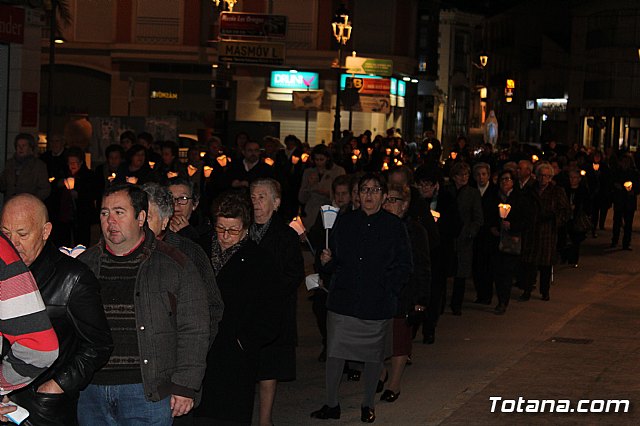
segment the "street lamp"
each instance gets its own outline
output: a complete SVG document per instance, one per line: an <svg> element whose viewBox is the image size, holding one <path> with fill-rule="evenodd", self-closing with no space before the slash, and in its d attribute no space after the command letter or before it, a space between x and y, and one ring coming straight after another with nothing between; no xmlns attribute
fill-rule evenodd
<svg viewBox="0 0 640 426"><path fill-rule="evenodd" d="M333 34L338 43L338 59L336 67L336 72L337 76L336 81L336 108L333 135L333 141L336 142L340 139L340 106L341 74L342 52L342 46L347 43L351 36L352 27L349 21L349 13L343 4L337 11L332 23Z"/></svg>

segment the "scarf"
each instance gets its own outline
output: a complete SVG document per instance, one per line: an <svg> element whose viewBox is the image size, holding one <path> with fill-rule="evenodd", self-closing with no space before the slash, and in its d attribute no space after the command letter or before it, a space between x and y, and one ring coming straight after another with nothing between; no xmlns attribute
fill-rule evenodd
<svg viewBox="0 0 640 426"><path fill-rule="evenodd" d="M266 233L268 229L273 218L273 214L270 219L264 224L257 224L254 222L250 227L249 233L250 237L255 243L259 245L262 239Z"/></svg>
<svg viewBox="0 0 640 426"><path fill-rule="evenodd" d="M221 270L233 255L243 246L246 239L246 235L239 242L234 245L223 251L220 245L216 233L212 238L212 247L211 260L215 275L217 277Z"/></svg>

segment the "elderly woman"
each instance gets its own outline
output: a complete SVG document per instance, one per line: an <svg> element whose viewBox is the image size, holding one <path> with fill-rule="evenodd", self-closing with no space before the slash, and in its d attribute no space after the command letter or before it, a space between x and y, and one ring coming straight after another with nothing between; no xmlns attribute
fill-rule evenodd
<svg viewBox="0 0 640 426"><path fill-rule="evenodd" d="M452 297L450 307L454 315L460 315L465 291L466 279L472 277L473 253L474 240L483 224L483 213L481 196L478 189L469 186L470 169L467 163L457 162L451 167L451 178L454 184L453 189L455 195L460 216L462 220L462 228L455 242L455 247L457 259L456 271L454 280Z"/></svg>
<svg viewBox="0 0 640 426"><path fill-rule="evenodd" d="M286 224L278 211L281 201L280 184L272 178L258 179L251 183L250 191L254 212L254 221L249 230L249 238L260 247L271 253L275 260L273 264L278 275L277 291L278 299L282 302L277 306L280 310L281 325L278 339L260 350L258 375L260 400L260 426L272 425L272 410L278 381L293 381L296 375L295 350L297 338L296 318L297 288L304 278L304 264L298 236L295 231Z"/></svg>
<svg viewBox="0 0 640 426"><path fill-rule="evenodd" d="M551 283L552 267L556 260L556 250L558 234L558 227L563 225L570 218L571 210L569 202L563 189L553 182L554 171L552 166L547 163L541 163L536 170L536 181L530 192L539 201L539 211L533 229L533 243L530 250L526 250L522 255L522 261L528 264L525 282L523 283L524 291L518 300L523 301L529 300L536 279L537 271L540 270L540 291L542 300L546 301L550 300L549 292Z"/></svg>
<svg viewBox="0 0 640 426"><path fill-rule="evenodd" d="M197 210L199 203L199 193L193 182L186 178L176 177L169 180L169 185L168 187L174 198L174 213L169 223L169 227L172 231L201 244L205 246L202 239L209 234L211 227L209 221L201 216Z"/></svg>
<svg viewBox="0 0 640 426"><path fill-rule="evenodd" d="M207 357L207 367L202 389L202 404L195 410L196 424L208 425L217 424L251 424L254 400L254 393L260 349L277 337L279 323L276 308L280 297L278 292L276 262L270 253L259 247L248 237L252 216L251 202L244 192L223 193L214 203L215 232L212 238L211 261L225 307L217 335Z"/></svg>
<svg viewBox="0 0 640 426"><path fill-rule="evenodd" d="M210 342L213 342L217 332L218 324L222 316L223 304L210 261L202 248L188 238L183 237L167 228L174 211L174 202L172 193L167 188L156 183L147 183L141 187L147 193L149 205L147 217L147 225L157 238L177 248L193 262L200 274L207 291L210 311Z"/></svg>
<svg viewBox="0 0 640 426"><path fill-rule="evenodd" d="M385 359L390 355L392 318L396 313L399 294L408 281L412 268L410 243L403 222L397 217L381 208L387 197L387 187L381 177L373 174L365 174L359 183L361 209L344 214L337 219L330 237L329 249L323 250L320 261L324 270L332 275L329 288L327 324L328 334L326 370L327 401L322 408L311 413L311 417L320 419L339 418L341 413L338 401L338 391L345 360L364 361L364 394L361 410L361 421L371 423L375 420L374 397Z"/></svg>
<svg viewBox="0 0 640 426"><path fill-rule="evenodd" d="M412 219L407 215L411 201L411 192L408 186L390 185L388 189L388 196L383 208L387 211L401 218L407 229L411 244L413 263L413 268L408 285L402 289L399 298L396 314L393 319L393 352L388 387L382 394L380 399L389 402L393 402L397 400L400 394L401 379L408 359L412 351L412 328L415 323L421 324L425 309L428 305L431 281L431 271L429 242L427 232L417 219Z"/></svg>
<svg viewBox="0 0 640 426"><path fill-rule="evenodd" d="M340 166L333 164L329 149L324 145L316 145L311 152L311 156L314 166L304 171L298 197L300 202L305 204L303 223L306 229L310 229L313 225L319 212L321 206L330 203L331 193L330 195L331 184L336 177L345 174L345 170Z"/></svg>
<svg viewBox="0 0 640 426"><path fill-rule="evenodd" d="M533 226L535 215L535 205L528 195L518 188L516 172L510 169L505 169L498 176L499 190L498 197L486 219L487 225L495 238L496 245L491 246L485 245L484 249L492 252L491 258L494 266L496 292L498 299L498 303L494 310L497 315L504 315L509 304L512 285L519 263L522 247L526 243L523 239L523 231ZM509 250L503 245L508 240L520 245L520 252L516 249ZM499 204L509 205L510 209L505 217L501 218ZM498 239L504 243L500 245Z"/></svg>
<svg viewBox="0 0 640 426"><path fill-rule="evenodd" d="M565 249L564 255L569 265L574 268L578 268L581 244L586 238L587 233L592 231L590 219L591 213L591 204L589 188L582 181L582 176L579 169L573 168L568 171L568 183L564 188L571 207L571 215L567 223L566 230L566 234L569 238L568 244Z"/></svg>

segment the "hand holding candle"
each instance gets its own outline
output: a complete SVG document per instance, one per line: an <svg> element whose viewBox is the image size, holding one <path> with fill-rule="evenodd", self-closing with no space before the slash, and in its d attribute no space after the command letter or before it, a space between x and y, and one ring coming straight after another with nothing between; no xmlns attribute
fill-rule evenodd
<svg viewBox="0 0 640 426"><path fill-rule="evenodd" d="M498 205L499 209L499 214L501 219L506 219L509 214L511 207L509 204L502 204L502 203Z"/></svg>
<svg viewBox="0 0 640 426"><path fill-rule="evenodd" d="M627 181L624 183L624 187L629 193L632 189L633 187L633 185L631 181Z"/></svg>

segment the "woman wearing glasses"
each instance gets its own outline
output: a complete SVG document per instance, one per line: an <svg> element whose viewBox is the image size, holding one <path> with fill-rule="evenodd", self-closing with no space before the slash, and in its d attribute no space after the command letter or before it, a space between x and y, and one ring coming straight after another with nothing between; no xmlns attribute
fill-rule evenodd
<svg viewBox="0 0 640 426"><path fill-rule="evenodd" d="M250 186L250 192L254 213L254 222L249 229L249 238L260 247L271 253L274 260L274 266L278 274L277 289L279 316L281 322L277 339L260 350L258 375L260 404L259 426L272 426L272 410L278 381L291 381L296 379L296 355L295 348L297 341L296 312L297 299L296 294L298 286L304 280L304 263L300 246L299 238L294 230L288 226L278 211L281 201L281 193L280 184L274 179L264 178L253 181Z"/></svg>
<svg viewBox="0 0 640 426"><path fill-rule="evenodd" d="M221 195L214 203L213 212L216 221L210 256L216 279L224 304L224 310L217 335L207 356L207 368L203 384L202 402L195 412L196 424L208 425L215 424L251 424L254 399L254 392L260 349L277 337L279 323L277 307L279 298L275 262L270 253L257 246L248 236L252 215L251 202L244 192L229 192Z"/></svg>
<svg viewBox="0 0 640 426"><path fill-rule="evenodd" d="M338 392L345 360L364 361L364 370L361 381L364 385L364 394L361 409L361 421L371 423L375 421L374 400L377 384L383 368L384 359L391 355L391 337L392 318L396 313L399 293L407 283L412 270L411 251L406 229L399 218L381 208L387 197L387 188L382 178L373 174L365 174L359 183L361 209L343 214L337 219L330 237L329 249L323 250L320 259L322 270L332 274L327 303L327 328L328 333L326 371L327 400L321 409L311 413L311 417L321 419L339 419L341 412L338 400Z"/></svg>
<svg viewBox="0 0 640 426"><path fill-rule="evenodd" d="M169 229L174 232L193 241L201 244L205 248L207 244L202 240L210 234L211 225L208 219L204 218L200 211L197 209L199 205L199 193L197 187L189 179L182 177L176 177L169 180L169 189L173 195L174 199L174 214L169 223Z"/></svg>

